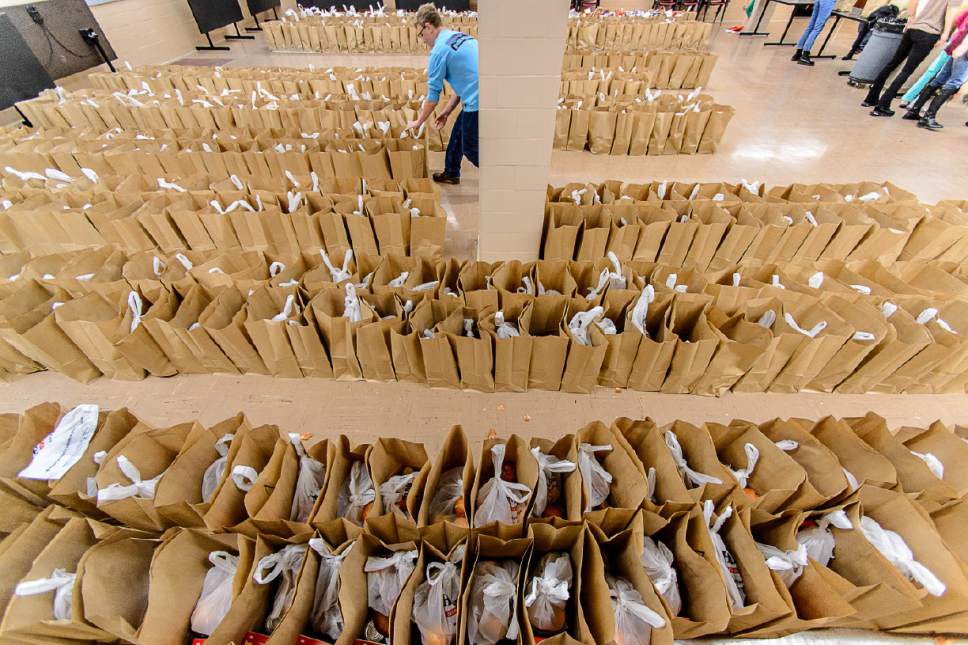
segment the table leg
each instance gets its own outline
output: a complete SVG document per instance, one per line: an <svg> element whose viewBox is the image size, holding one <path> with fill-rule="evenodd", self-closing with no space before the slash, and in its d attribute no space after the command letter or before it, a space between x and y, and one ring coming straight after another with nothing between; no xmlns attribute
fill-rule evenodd
<svg viewBox="0 0 968 645"><path fill-rule="evenodd" d="M751 32L740 32L739 36L768 36L770 32L760 32L760 27L764 16L772 0L766 0L762 11L759 16L753 31Z"/></svg>
<svg viewBox="0 0 968 645"><path fill-rule="evenodd" d="M824 55L823 53L837 28L841 20L841 16L834 14L834 21L816 56L810 56L814 59L836 59L837 55Z"/></svg>
<svg viewBox="0 0 968 645"><path fill-rule="evenodd" d="M782 34L779 40L774 42L767 42L763 44L766 46L793 46L797 43L788 43L784 42L785 37L787 34L791 26L794 19L794 14L792 10L790 16L790 17Z"/></svg>

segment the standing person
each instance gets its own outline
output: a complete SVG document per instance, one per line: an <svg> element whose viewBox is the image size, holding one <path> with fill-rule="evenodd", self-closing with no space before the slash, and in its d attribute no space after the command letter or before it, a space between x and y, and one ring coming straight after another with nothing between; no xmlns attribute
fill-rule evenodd
<svg viewBox="0 0 968 645"><path fill-rule="evenodd" d="M954 32L944 50L950 57L940 71L925 87L903 118L912 120L917 119L919 127L935 131L944 127L936 121L937 113L944 104L957 93L968 78L968 16L968 10L964 10L956 19ZM931 102L924 116L920 116L920 110L930 98Z"/></svg>
<svg viewBox="0 0 968 645"><path fill-rule="evenodd" d="M471 36L443 28L439 13L432 2L419 6L416 16L416 23L420 37L431 49L428 64L428 93L417 119L407 124L409 129L417 130L429 119L438 103L445 81L450 85L454 93L444 108L437 116L435 122L438 129L442 129L459 103L463 106L452 129L446 153L444 171L432 174L435 182L450 184L459 184L462 158L466 157L475 166L479 166L478 127L478 41Z"/></svg>
<svg viewBox="0 0 968 645"><path fill-rule="evenodd" d="M862 106L875 108L869 114L876 117L889 117L894 115L891 104L901 87L929 54L944 32L948 0L912 0L911 13L897 51L875 80ZM904 62L903 67L885 91L884 86L890 76Z"/></svg>
<svg viewBox="0 0 968 645"><path fill-rule="evenodd" d="M825 25L836 5L836 0L815 0L810 20L796 46L796 51L791 60L805 66L815 66L814 62L810 57L810 51L815 41L823 31Z"/></svg>
<svg viewBox="0 0 968 645"><path fill-rule="evenodd" d="M868 15L865 21L859 23L858 30L858 34L848 53L841 60L852 60L854 56L862 51L871 37L873 28L876 24L878 20L889 18L893 19L897 17L899 13L899 8L895 5L891 4L887 4L876 9Z"/></svg>

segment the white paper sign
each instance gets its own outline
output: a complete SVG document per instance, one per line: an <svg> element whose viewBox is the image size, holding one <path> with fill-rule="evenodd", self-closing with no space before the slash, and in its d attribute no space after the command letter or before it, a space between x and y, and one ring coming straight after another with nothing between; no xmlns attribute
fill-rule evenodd
<svg viewBox="0 0 968 645"><path fill-rule="evenodd" d="M42 480L58 480L73 466L79 461L84 454L97 427L99 406L90 404L82 404L71 410L58 422L53 431L34 447L32 462L18 474L19 478Z"/></svg>

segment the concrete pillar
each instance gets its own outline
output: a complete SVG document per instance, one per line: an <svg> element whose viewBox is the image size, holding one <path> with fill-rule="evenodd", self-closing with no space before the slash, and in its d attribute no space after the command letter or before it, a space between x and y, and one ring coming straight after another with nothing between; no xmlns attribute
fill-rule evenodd
<svg viewBox="0 0 968 645"><path fill-rule="evenodd" d="M559 94L561 69L568 24L568 0L479 0L480 94L480 232L478 256L481 260L513 259L528 260L537 258L541 234L546 188L549 180L556 108Z"/></svg>

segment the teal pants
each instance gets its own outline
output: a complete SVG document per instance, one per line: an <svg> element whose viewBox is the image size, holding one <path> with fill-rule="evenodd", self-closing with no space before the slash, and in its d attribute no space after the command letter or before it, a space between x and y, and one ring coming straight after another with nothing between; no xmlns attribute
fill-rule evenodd
<svg viewBox="0 0 968 645"><path fill-rule="evenodd" d="M930 81L945 65L951 57L947 53L942 51L917 81L903 96L902 101L910 103L915 100L924 88Z"/></svg>

